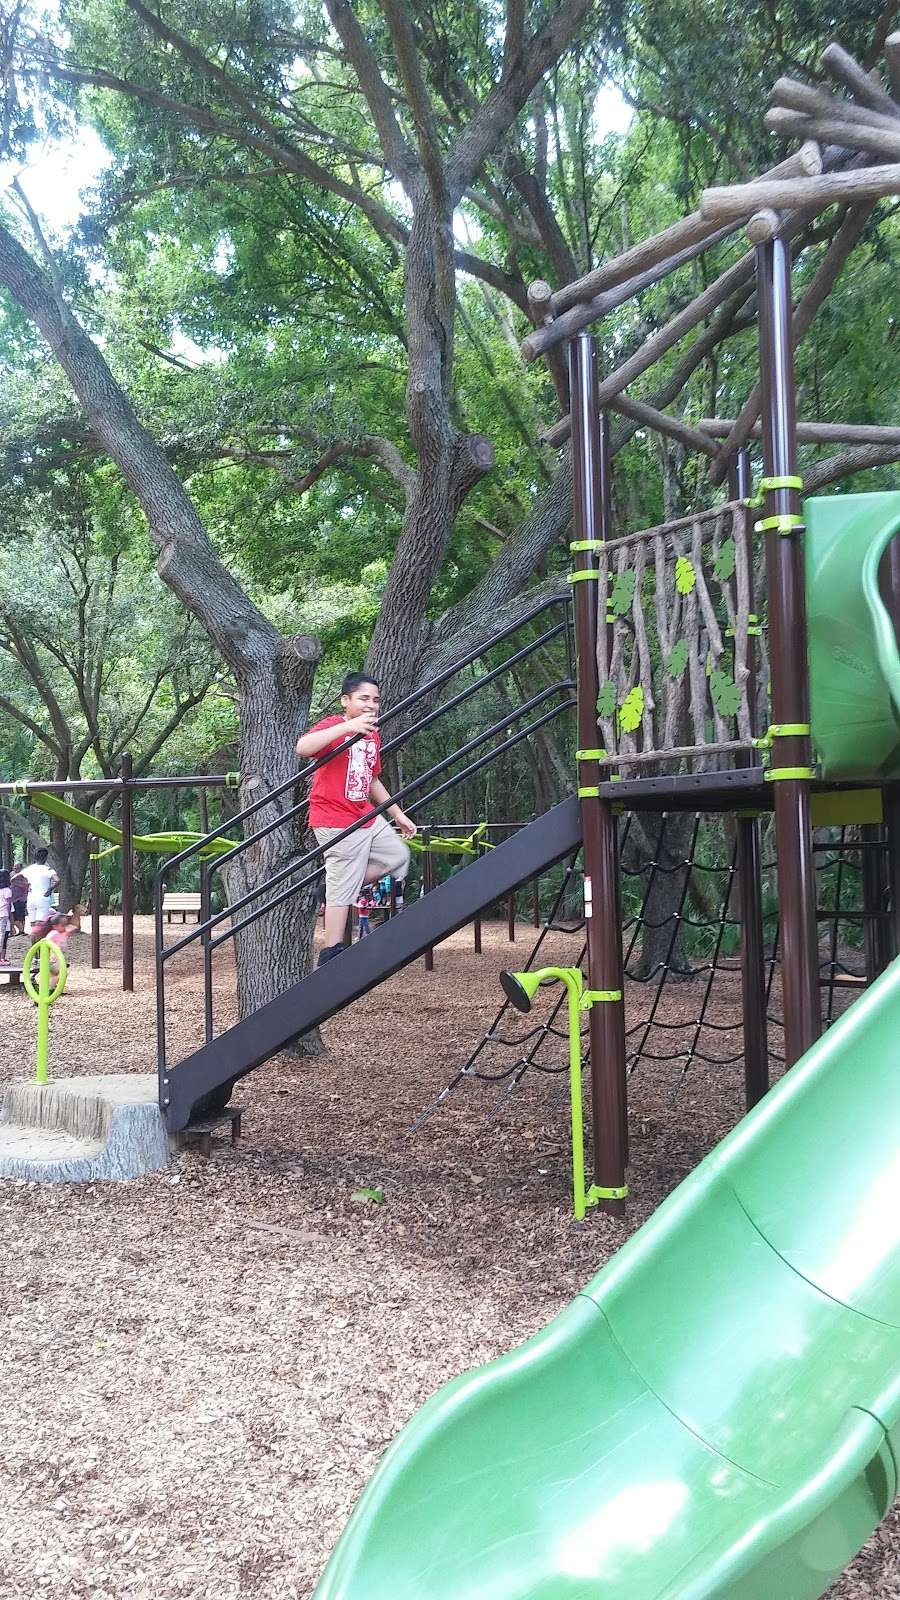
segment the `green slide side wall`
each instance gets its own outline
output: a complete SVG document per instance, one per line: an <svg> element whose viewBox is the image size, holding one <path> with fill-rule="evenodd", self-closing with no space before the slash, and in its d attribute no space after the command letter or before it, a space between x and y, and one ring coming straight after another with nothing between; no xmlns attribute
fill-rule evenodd
<svg viewBox="0 0 900 1600"><path fill-rule="evenodd" d="M534 1338L493 1364L457 1379L431 1399L399 1435L358 1504L316 1593L315 1600L791 1600L820 1597L887 1510L896 1492L900 1423L900 961L895 963L665 1203L563 1313Z"/></svg>
<svg viewBox="0 0 900 1600"><path fill-rule="evenodd" d="M823 777L833 779L900 778L900 661L893 624L878 592L878 565L886 546L900 530L900 492L810 498L804 503L806 580L812 739Z"/></svg>

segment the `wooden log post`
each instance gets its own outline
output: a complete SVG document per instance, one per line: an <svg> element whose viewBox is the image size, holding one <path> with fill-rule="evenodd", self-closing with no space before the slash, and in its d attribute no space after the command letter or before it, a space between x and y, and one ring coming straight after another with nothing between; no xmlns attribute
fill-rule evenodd
<svg viewBox="0 0 900 1600"><path fill-rule="evenodd" d="M783 480L797 479L796 402L791 321L791 260L789 244L780 237L758 247L759 340L763 401L763 452L765 476L783 482L766 492L761 521L766 543L772 723L792 731L776 738L769 773L772 780L776 838L786 1064L792 1066L817 1039L821 1029L818 971L815 871L810 810L811 743L809 733L809 694L806 653L806 619L799 490Z"/></svg>
<svg viewBox="0 0 900 1600"><path fill-rule="evenodd" d="M900 444L900 427L817 422L810 421L797 423L797 437L800 442L819 444ZM703 418L696 424L699 429L714 439L726 437L735 426L735 419ZM762 430L758 419L749 431L749 438L760 439Z"/></svg>
<svg viewBox="0 0 900 1600"><path fill-rule="evenodd" d="M900 111L891 97L839 43L833 42L822 51L821 61L832 80L849 90L856 100L863 105L889 116L900 115Z"/></svg>
<svg viewBox="0 0 900 1600"><path fill-rule="evenodd" d="M896 160L900 154L900 119L894 119L893 128L885 122L879 126L831 117L811 117L777 106L769 109L764 118L764 126L767 132L786 138L813 138L824 144L838 145L846 149L861 150L885 160Z"/></svg>
<svg viewBox="0 0 900 1600"><path fill-rule="evenodd" d="M900 165L894 163L876 167L859 167L802 180L776 180L709 188L703 192L701 205L704 215L715 221L739 220L750 213L766 207L817 212L833 204L854 204L900 194Z"/></svg>
<svg viewBox="0 0 900 1600"><path fill-rule="evenodd" d="M895 31L890 34L885 42L885 56L891 83L892 95L895 104L900 103L900 31Z"/></svg>
<svg viewBox="0 0 900 1600"><path fill-rule="evenodd" d="M871 212L870 204L850 208L834 237L792 316L791 335L795 348L806 335L822 305L830 293L847 260L861 237ZM761 383L757 382L726 438L710 470L711 481L716 484L721 483L736 452L746 441L760 415L762 390ZM759 243L766 242L766 235Z"/></svg>
<svg viewBox="0 0 900 1600"><path fill-rule="evenodd" d="M622 947L619 911L619 861L616 817L609 802L600 800L596 790L600 772L595 758L583 757L578 766L582 824L589 988L602 996L588 1010L591 1067L594 1189L601 1210L621 1214L625 1207L627 1147L627 1097ZM570 390L572 395L575 544L583 547L573 550L576 645L578 668L578 739L580 750L594 750L598 741L597 708L598 691L597 634L599 611L599 564L590 542L607 538L601 478L601 438L595 343L591 336L582 334L570 344ZM598 577L578 578L578 574L598 572Z"/></svg>

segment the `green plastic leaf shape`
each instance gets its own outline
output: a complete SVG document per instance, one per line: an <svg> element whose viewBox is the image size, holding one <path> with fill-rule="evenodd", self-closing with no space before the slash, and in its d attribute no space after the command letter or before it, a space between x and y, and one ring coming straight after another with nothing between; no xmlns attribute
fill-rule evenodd
<svg viewBox="0 0 900 1600"><path fill-rule="evenodd" d="M636 578L635 572L630 569L626 569L617 575L615 581L610 599L610 607L616 616L622 616L631 608L634 597Z"/></svg>
<svg viewBox="0 0 900 1600"><path fill-rule="evenodd" d="M597 703L597 713L602 718L608 719L615 715L617 694L616 686L613 680L607 679L600 688Z"/></svg>
<svg viewBox="0 0 900 1600"><path fill-rule="evenodd" d="M730 718L735 717L739 711L741 700L740 690L732 678L728 677L725 673L714 671L711 675L710 681L713 700L717 709L722 716Z"/></svg>
<svg viewBox="0 0 900 1600"><path fill-rule="evenodd" d="M736 567L736 550L734 538L728 538L723 543L713 563L713 571L717 579L724 582L730 579L734 574Z"/></svg>
<svg viewBox="0 0 900 1600"><path fill-rule="evenodd" d="M689 659L689 648L688 641L682 638L675 643L668 657L667 670L670 677L676 680L680 681L687 667Z"/></svg>
<svg viewBox="0 0 900 1600"><path fill-rule="evenodd" d="M676 561L675 568L675 582L678 593L682 595L688 595L693 591L696 581L695 569L689 558L685 556L679 556Z"/></svg>
<svg viewBox="0 0 900 1600"><path fill-rule="evenodd" d="M631 689L625 699L619 711L619 724L622 732L633 732L639 727L642 719L644 707L644 695L642 687L638 685Z"/></svg>

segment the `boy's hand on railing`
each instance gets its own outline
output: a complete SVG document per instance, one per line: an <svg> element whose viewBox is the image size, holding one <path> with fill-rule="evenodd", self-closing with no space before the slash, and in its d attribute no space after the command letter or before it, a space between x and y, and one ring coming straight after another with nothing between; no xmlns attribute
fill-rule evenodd
<svg viewBox="0 0 900 1600"><path fill-rule="evenodd" d="M378 725L378 716L372 713L366 712L353 719L346 719L344 731L348 733L357 733L368 734L374 732Z"/></svg>
<svg viewBox="0 0 900 1600"><path fill-rule="evenodd" d="M403 812L398 809L393 812L393 817L398 826L399 830L404 837L409 838L415 837L418 831L417 826L414 821Z"/></svg>

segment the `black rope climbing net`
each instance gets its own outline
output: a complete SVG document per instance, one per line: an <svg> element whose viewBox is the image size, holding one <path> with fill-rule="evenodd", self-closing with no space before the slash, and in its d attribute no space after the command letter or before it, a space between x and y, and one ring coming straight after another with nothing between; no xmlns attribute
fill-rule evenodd
<svg viewBox="0 0 900 1600"><path fill-rule="evenodd" d="M743 1017L741 1000L738 848L736 828L716 816L667 813L654 820L655 834L629 813L621 834L624 969L626 978L626 1070L630 1077L645 1063L674 1069L673 1097L696 1064L721 1070L743 1062ZM864 928L887 916L885 904L863 908L865 851L885 851L881 840L861 836L874 830L840 828L817 836L816 853L820 925L820 965L824 1024L829 1025L840 1009L838 994L848 1002L867 979L860 951ZM496 1118L531 1072L555 1079L568 1072L565 990L560 985L548 993L549 1006L524 1018L504 998L485 1034L413 1126L419 1128L469 1079L496 1086L500 1091L488 1115ZM577 853L568 860L548 915L521 971L547 964L547 941L563 935L572 945L562 958L555 946L551 964L586 966L584 916L566 920L563 908L582 901L582 876ZM775 861L770 855L762 864L762 898L766 964L765 1005L770 1063L784 1063ZM587 1019L582 1027L582 1061L588 1061Z"/></svg>

